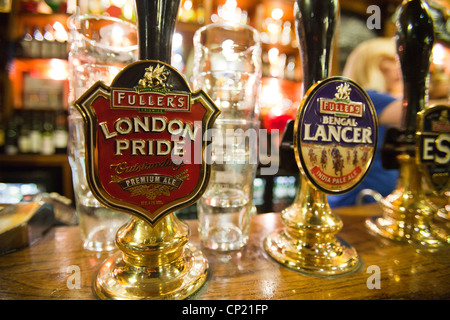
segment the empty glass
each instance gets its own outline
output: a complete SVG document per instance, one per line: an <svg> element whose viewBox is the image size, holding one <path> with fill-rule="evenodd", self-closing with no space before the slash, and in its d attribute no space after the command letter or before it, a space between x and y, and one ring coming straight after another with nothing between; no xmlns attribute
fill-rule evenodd
<svg viewBox="0 0 450 320"><path fill-rule="evenodd" d="M196 32L194 38L194 49L193 86L195 90L203 89L221 110L220 114L211 132L212 141L207 149L211 156L211 177L207 189L197 204L198 212L200 238L203 246L210 249L224 251L241 249L247 242L251 215L256 211L252 203L253 187L258 162L257 155L259 120L259 95L261 76L261 50L258 32L250 26L232 23L215 23L203 27Z"/></svg>
<svg viewBox="0 0 450 320"><path fill-rule="evenodd" d="M118 228L123 225L130 218L128 214L108 209L97 201L91 192L86 179L85 160L85 148L84 125L81 115L73 105L74 101L80 97L91 85L100 80L109 85L117 73L125 66L137 60L138 55L137 36L136 26L130 23L110 17L90 15L74 15L69 20L70 33L69 72L69 83L70 87L69 100L69 142L68 146L69 160L72 171L76 208L80 226L83 244L86 249L97 251L110 250L115 248L115 238Z"/></svg>

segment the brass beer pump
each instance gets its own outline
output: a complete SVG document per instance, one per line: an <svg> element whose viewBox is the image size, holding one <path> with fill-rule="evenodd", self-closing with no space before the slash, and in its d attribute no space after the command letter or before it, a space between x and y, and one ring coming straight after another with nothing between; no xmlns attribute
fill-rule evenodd
<svg viewBox="0 0 450 320"><path fill-rule="evenodd" d="M356 270L360 264L360 258L354 248L335 236L343 226L342 220L333 213L328 203L326 194L312 185L299 166L301 172L299 191L292 205L281 212L281 218L285 227L270 234L264 241L265 250L274 260L291 269L304 273L322 276L338 275ZM294 9L297 34L300 44L300 51L302 59L304 88L305 92L316 83L328 77L333 39L338 17L338 5L337 0L297 0ZM293 134L292 121L286 128L285 137ZM293 159L293 151L289 152ZM282 144L286 143L284 137Z"/></svg>
<svg viewBox="0 0 450 320"><path fill-rule="evenodd" d="M86 149L88 180L92 191L100 201L115 209L124 211L133 215L128 223L119 229L116 238L116 243L120 251L108 258L98 272L93 284L96 295L101 299L185 299L199 290L206 280L208 269L208 262L205 255L189 242L189 226L178 219L173 212L197 201L205 189L209 178L209 169L204 158L205 144L194 150L202 153L202 164L175 165L170 156L158 155L157 151L152 155L113 152L114 136L103 139L102 132L97 128L102 125L106 127L118 121L122 123L121 129L131 128L131 119L139 120L139 126L125 138L135 141L166 139L168 146L172 133L150 130L145 121L154 116L159 118L159 125L170 120L177 123L202 123L199 132L208 129L220 112L202 91L191 93L186 81L170 64L172 39L180 1L176 0L136 0L139 37L140 60L124 68L116 77L109 88L99 81L76 103L84 117L87 137L90 146ZM158 110L153 104L136 106L122 104L127 99L117 100L115 96L124 97L128 95L136 97L136 101L165 101L166 94L185 103L186 111L171 110L171 104L158 104ZM133 163L137 165L156 164L157 169L128 173L114 173L111 168L115 167L107 161Z"/></svg>
<svg viewBox="0 0 450 320"><path fill-rule="evenodd" d="M427 79L429 72L431 51L434 43L434 33L433 22L424 2L419 0L411 0L403 3L397 22L397 32L396 36L397 50L401 65L403 77L404 91L402 126L400 130L392 129L386 133L386 137L382 151L383 166L389 169L399 169L399 177L396 188L392 193L379 201L383 212L381 217L373 217L365 221L366 225L371 232L384 238L407 243L424 248L438 248L449 243L449 236L434 225L433 218L437 209L427 196L425 190L423 170L418 159L421 155L421 151L416 146L417 135L421 134L417 124L417 116L425 111L428 98Z"/></svg>

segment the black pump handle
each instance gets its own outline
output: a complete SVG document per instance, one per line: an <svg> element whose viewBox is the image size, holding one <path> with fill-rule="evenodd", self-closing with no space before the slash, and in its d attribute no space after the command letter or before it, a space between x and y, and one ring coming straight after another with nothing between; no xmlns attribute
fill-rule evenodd
<svg viewBox="0 0 450 320"><path fill-rule="evenodd" d="M178 11L180 4L180 0L135 0L136 6L137 20L139 43L139 60L158 60L170 64L171 60L172 42Z"/></svg>

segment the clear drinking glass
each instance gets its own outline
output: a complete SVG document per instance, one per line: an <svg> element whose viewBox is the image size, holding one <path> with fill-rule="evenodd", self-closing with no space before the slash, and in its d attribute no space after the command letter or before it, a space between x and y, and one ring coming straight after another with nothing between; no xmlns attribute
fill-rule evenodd
<svg viewBox="0 0 450 320"><path fill-rule="evenodd" d="M92 84L101 79L108 86L119 71L127 65L138 59L137 30L135 25L121 20L110 17L91 15L75 15L69 18L70 33L69 70L69 138L68 151L73 180L76 207L78 216L83 244L86 249L97 251L110 250L115 249L115 238L118 228L123 225L130 218L128 214L108 209L97 201L91 192L86 179L85 160L85 148L84 125L81 115L73 105L74 101L80 97Z"/></svg>
<svg viewBox="0 0 450 320"><path fill-rule="evenodd" d="M252 203L253 197L253 184L258 163L257 154L259 119L259 94L261 78L261 49L258 31L247 25L226 22L207 25L198 30L194 36L194 49L193 86L195 90L203 89L221 110L220 114L211 132L212 141L207 150L211 156L211 177L207 189L197 204L200 238L203 246L210 249L224 251L241 249L247 243L251 215L257 211Z"/></svg>

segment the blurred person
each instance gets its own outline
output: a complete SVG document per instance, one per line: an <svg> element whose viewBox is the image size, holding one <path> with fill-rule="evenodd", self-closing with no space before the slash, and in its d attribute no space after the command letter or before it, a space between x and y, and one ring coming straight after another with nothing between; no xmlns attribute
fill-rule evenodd
<svg viewBox="0 0 450 320"><path fill-rule="evenodd" d="M443 69L437 68L432 64L430 72L429 105L436 104L450 104L450 80L449 76L445 73Z"/></svg>
<svg viewBox="0 0 450 320"><path fill-rule="evenodd" d="M393 126L400 127L402 115L403 80L402 78L400 64L397 58L396 45L395 40L391 38L375 38L363 42L354 49L347 59L343 72L343 76L350 78L361 86L367 93L371 99L376 110L378 118L378 143L376 153L370 170L363 181L354 189L347 193L340 195L329 195L328 200L331 207L350 206L356 204L358 195L363 189L373 189L384 197L388 195L395 189L398 177L398 170L387 170L383 168L381 160L381 149L383 144L385 133L387 128ZM376 201L371 198L364 197L364 203Z"/></svg>

